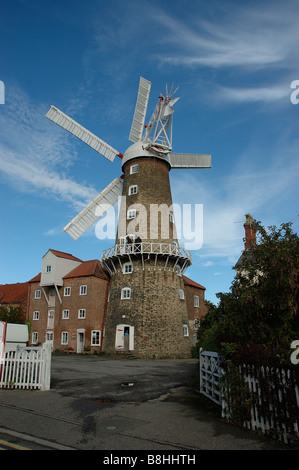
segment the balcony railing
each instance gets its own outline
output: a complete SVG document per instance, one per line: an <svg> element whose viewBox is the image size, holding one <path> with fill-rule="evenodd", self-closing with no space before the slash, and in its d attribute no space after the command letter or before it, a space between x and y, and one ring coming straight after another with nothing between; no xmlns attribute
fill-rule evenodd
<svg viewBox="0 0 299 470"><path fill-rule="evenodd" d="M191 255L189 251L177 245L178 244L160 243L143 242L139 243L134 243L123 245L117 244L112 247L107 249L102 252L102 260L107 260L110 258L126 255L150 254L165 255L188 259L191 261Z"/></svg>

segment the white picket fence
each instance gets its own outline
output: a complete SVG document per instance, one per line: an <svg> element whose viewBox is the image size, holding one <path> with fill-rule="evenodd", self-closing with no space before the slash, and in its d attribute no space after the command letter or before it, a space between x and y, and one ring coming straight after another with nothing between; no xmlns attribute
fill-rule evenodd
<svg viewBox="0 0 299 470"><path fill-rule="evenodd" d="M243 364L238 367L239 375L244 378L244 383L247 383L250 400L251 404L244 414L247 415L244 419L243 425L253 431L258 431L264 434L270 435L286 443L291 442L294 437L299 438L299 389L294 372L286 368L269 367L248 365ZM222 413L222 417L230 420L235 398L230 392L230 385L220 378L225 376L225 371L221 364L219 353L208 351L200 351L199 362L200 388L200 392L213 401L221 406Z"/></svg>
<svg viewBox="0 0 299 470"><path fill-rule="evenodd" d="M46 342L41 347L25 348L21 348L16 351L12 351L6 352L0 360L0 388L31 389L50 390L51 362L52 346L51 342Z"/></svg>

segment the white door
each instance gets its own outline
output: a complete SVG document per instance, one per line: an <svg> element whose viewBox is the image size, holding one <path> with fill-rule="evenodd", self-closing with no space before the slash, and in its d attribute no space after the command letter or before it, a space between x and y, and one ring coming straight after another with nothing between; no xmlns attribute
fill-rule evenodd
<svg viewBox="0 0 299 470"><path fill-rule="evenodd" d="M77 330L77 353L81 353L84 349L84 342L85 330L81 329L82 330Z"/></svg>
<svg viewBox="0 0 299 470"><path fill-rule="evenodd" d="M121 325L117 325L116 329L115 348L117 350L123 351L127 350L131 351L134 350L134 327L129 325L123 324L119 324Z"/></svg>
<svg viewBox="0 0 299 470"><path fill-rule="evenodd" d="M54 317L55 311L53 310L49 310L48 313L48 318L47 329L54 329Z"/></svg>

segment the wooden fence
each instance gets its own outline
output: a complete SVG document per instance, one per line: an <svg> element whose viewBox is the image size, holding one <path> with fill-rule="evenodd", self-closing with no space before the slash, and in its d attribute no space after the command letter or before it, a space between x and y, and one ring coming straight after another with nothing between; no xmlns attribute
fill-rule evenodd
<svg viewBox="0 0 299 470"><path fill-rule="evenodd" d="M45 342L42 347L36 348L20 348L19 350L6 352L0 360L0 388L32 389L49 390L50 388L51 362L51 343Z"/></svg>
<svg viewBox="0 0 299 470"><path fill-rule="evenodd" d="M221 406L222 410L222 417L228 420L237 420L250 430L258 431L271 436L287 444L293 441L294 437L299 437L299 388L294 367L286 368L271 367L259 365L245 364L229 368L221 363L219 355L214 352L200 351L200 392Z"/></svg>

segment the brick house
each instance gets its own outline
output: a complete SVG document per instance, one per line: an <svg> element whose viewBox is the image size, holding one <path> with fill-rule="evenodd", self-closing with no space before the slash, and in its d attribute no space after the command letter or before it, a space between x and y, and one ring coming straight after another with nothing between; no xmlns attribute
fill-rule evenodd
<svg viewBox="0 0 299 470"><path fill-rule="evenodd" d="M65 349L79 353L83 351L86 347L91 350L99 350L102 342L103 324L109 277L103 269L99 260L91 260L84 262L69 254L50 249L43 258L42 269L41 273L29 281L28 310L28 318L32 321L31 336L32 344L42 343L47 340L53 342L53 349Z"/></svg>
<svg viewBox="0 0 299 470"><path fill-rule="evenodd" d="M53 350L66 350L78 353L87 350L98 352L102 350L102 345L104 332L105 312L111 296L110 287L110 276L98 259L83 261L70 254L50 249L42 258L42 271L27 283L0 286L0 294L5 301L22 301L26 312L26 319L31 322L30 343L34 345L49 341L53 342ZM185 335L190 338L191 345L195 346L197 330L200 318L205 314L205 306L204 301L205 287L182 275L181 280L181 289L179 293L178 301L185 303L188 314L188 322L185 326ZM159 282L164 282L162 276Z"/></svg>
<svg viewBox="0 0 299 470"><path fill-rule="evenodd" d="M9 307L21 307L25 315L27 308L28 282L20 283L0 285L0 306Z"/></svg>
<svg viewBox="0 0 299 470"><path fill-rule="evenodd" d="M184 287L185 299L187 306L188 317L189 323L189 335L192 346L195 346L197 341L197 331L200 325L200 321L206 313L205 298L205 292L206 288L185 276L183 276Z"/></svg>

